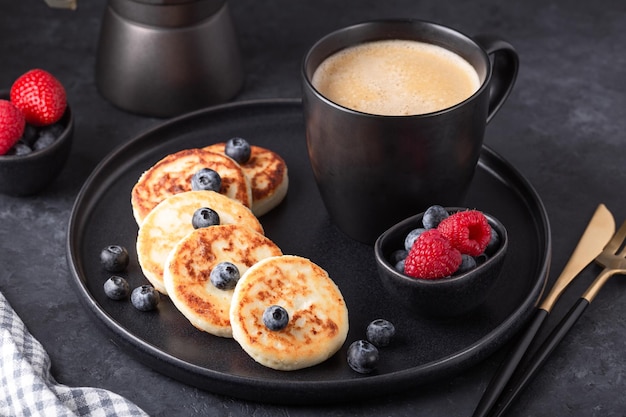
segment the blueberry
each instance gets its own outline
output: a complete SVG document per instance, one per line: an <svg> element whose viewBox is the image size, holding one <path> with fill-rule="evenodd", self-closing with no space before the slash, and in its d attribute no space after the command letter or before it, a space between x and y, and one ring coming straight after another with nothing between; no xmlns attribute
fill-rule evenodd
<svg viewBox="0 0 626 417"><path fill-rule="evenodd" d="M40 136L44 134L49 134L55 138L57 138L61 136L65 129L65 127L61 122L57 122L57 123L40 128L39 132Z"/></svg>
<svg viewBox="0 0 626 417"><path fill-rule="evenodd" d="M194 174L191 180L191 184L192 190L196 191L201 190L205 190L219 192L221 188L221 182L222 184L221 176L215 171L209 168L202 168Z"/></svg>
<svg viewBox="0 0 626 417"><path fill-rule="evenodd" d="M102 250L100 254L100 261L106 271L113 272L121 272L125 270L129 263L129 256L128 252L125 247L118 245L109 245Z"/></svg>
<svg viewBox="0 0 626 417"><path fill-rule="evenodd" d="M265 310L262 317L263 322L267 328L273 331L283 330L287 325L289 321L289 315L285 308L281 306L276 305L272 305Z"/></svg>
<svg viewBox="0 0 626 417"><path fill-rule="evenodd" d="M155 290L153 286L149 285L143 285L134 289L131 294L131 302L133 306L137 309L141 311L150 311L155 309L158 305L160 301L160 297L159 292Z"/></svg>
<svg viewBox="0 0 626 417"><path fill-rule="evenodd" d="M366 330L366 336L368 341L377 347L381 347L388 346L393 338L395 334L395 327L392 323L387 320L383 319L376 319L369 324Z"/></svg>
<svg viewBox="0 0 626 417"><path fill-rule="evenodd" d="M399 272L404 274L405 270L405 264L406 258L399 260L394 266L394 269Z"/></svg>
<svg viewBox="0 0 626 417"><path fill-rule="evenodd" d="M347 360L350 367L355 371L364 374L371 373L377 366L379 359L379 352L376 346L366 340L357 340L348 347Z"/></svg>
<svg viewBox="0 0 626 417"><path fill-rule="evenodd" d="M417 228L412 230L406 236L404 244L405 250L410 251L411 248L416 239L427 229L421 228Z"/></svg>
<svg viewBox="0 0 626 417"><path fill-rule="evenodd" d="M196 229L220 224L220 219L219 214L215 211L207 207L203 207L195 211L192 217L192 226Z"/></svg>
<svg viewBox="0 0 626 417"><path fill-rule="evenodd" d="M455 273L456 275L461 274L469 271L475 268L476 268L477 264L476 259L473 257L469 255L465 254L462 255L462 260L461 264Z"/></svg>
<svg viewBox="0 0 626 417"><path fill-rule="evenodd" d="M22 136L21 141L22 141L30 147L32 148L39 135L39 131L38 128L30 124L26 123L25 126L24 132Z"/></svg>
<svg viewBox="0 0 626 417"><path fill-rule="evenodd" d="M118 276L111 276L104 284L104 291L106 295L110 298L114 300L120 300L128 297L130 292L130 288L127 280L122 277Z"/></svg>
<svg viewBox="0 0 626 417"><path fill-rule="evenodd" d="M485 250L486 255L487 254L491 254L495 253L500 246L501 242L500 241L500 237L496 230L492 227L490 225L490 240Z"/></svg>
<svg viewBox="0 0 626 417"><path fill-rule="evenodd" d="M57 138L51 131L45 130L46 131L41 131L39 136L32 146L34 151L35 150L40 150L45 148L51 145Z"/></svg>
<svg viewBox="0 0 626 417"><path fill-rule="evenodd" d="M408 251L404 249L398 249L391 253L389 257L389 260L391 264L395 264L400 261L404 259L408 256Z"/></svg>
<svg viewBox="0 0 626 417"><path fill-rule="evenodd" d="M422 221L424 228L429 229L436 228L440 222L449 216L449 214L446 209L439 205L433 205L425 211L423 216Z"/></svg>
<svg viewBox="0 0 626 417"><path fill-rule="evenodd" d="M21 140L20 140L10 149L9 150L6 155L10 155L23 156L32 153L32 148L26 143Z"/></svg>
<svg viewBox="0 0 626 417"><path fill-rule="evenodd" d="M251 147L249 143L244 139L239 137L235 137L228 140L225 145L225 154L233 159L239 163L243 163L247 162L250 158L251 154Z"/></svg>
<svg viewBox="0 0 626 417"><path fill-rule="evenodd" d="M229 290L235 288L236 284L240 277L240 272L236 265L235 265L230 262L221 262L216 265L210 272L210 280L213 285L217 288L223 290Z"/></svg>

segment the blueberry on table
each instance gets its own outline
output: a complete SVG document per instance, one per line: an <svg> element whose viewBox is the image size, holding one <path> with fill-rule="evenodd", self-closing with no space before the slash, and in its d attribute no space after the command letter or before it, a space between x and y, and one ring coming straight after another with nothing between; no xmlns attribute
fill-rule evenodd
<svg viewBox="0 0 626 417"><path fill-rule="evenodd" d="M235 288L236 284L240 277L240 272L236 265L230 262L221 262L216 265L210 272L210 280L213 285L217 288L223 290L229 290Z"/></svg>
<svg viewBox="0 0 626 417"><path fill-rule="evenodd" d="M219 214L215 211L207 207L203 207L196 210L192 217L192 225L194 229L202 228L220 224L220 219Z"/></svg>
<svg viewBox="0 0 626 417"><path fill-rule="evenodd" d="M129 255L127 250L125 247L118 245L109 245L102 250L100 254L100 259L101 263L105 270L116 273L124 271L127 267L129 263Z"/></svg>
<svg viewBox="0 0 626 417"><path fill-rule="evenodd" d="M235 137L228 140L225 145L225 154L237 162L241 164L246 162L250 159L251 155L251 147L249 143L244 139L239 137Z"/></svg>
<svg viewBox="0 0 626 417"><path fill-rule="evenodd" d="M104 289L105 295L111 299L116 300L120 300L126 298L130 293L130 287L126 279L122 277L118 276L111 276L104 284Z"/></svg>
<svg viewBox="0 0 626 417"><path fill-rule="evenodd" d="M376 319L369 324L366 330L366 336L368 341L377 347L381 347L388 346L393 338L395 334L395 327L392 323L387 320L383 319Z"/></svg>
<svg viewBox="0 0 626 417"><path fill-rule="evenodd" d="M272 305L265 310L262 317L264 323L267 328L273 331L283 330L287 325L289 321L289 315L287 311L281 306L276 305Z"/></svg>
<svg viewBox="0 0 626 417"><path fill-rule="evenodd" d="M158 292L150 285L143 285L134 289L131 294L131 302L133 306L137 309L141 311L150 311L155 309L158 305L160 301L160 296Z"/></svg>
<svg viewBox="0 0 626 417"><path fill-rule="evenodd" d="M221 177L217 172L209 168L202 168L193 175L191 181L191 186L193 191L201 191L203 190L219 192L220 191L222 182Z"/></svg>
<svg viewBox="0 0 626 417"><path fill-rule="evenodd" d="M347 360L350 367L355 371L364 374L368 374L376 369L379 359L379 352L376 346L366 340L358 340L353 342L348 349Z"/></svg>

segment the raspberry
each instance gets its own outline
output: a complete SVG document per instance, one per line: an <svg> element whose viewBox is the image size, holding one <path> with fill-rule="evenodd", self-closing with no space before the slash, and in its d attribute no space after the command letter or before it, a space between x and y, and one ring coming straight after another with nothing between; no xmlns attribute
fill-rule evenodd
<svg viewBox="0 0 626 417"><path fill-rule="evenodd" d="M25 125L25 120L23 115L19 109L15 107L12 103L6 100L0 100L0 155L6 154L17 142L24 133Z"/></svg>
<svg viewBox="0 0 626 417"><path fill-rule="evenodd" d="M13 83L10 93L10 99L13 104L23 112L26 122L35 126L45 126L55 123L60 120L64 113L67 105L66 91L60 81L55 78L52 74L40 69L33 69L23 74Z"/></svg>
<svg viewBox="0 0 626 417"><path fill-rule="evenodd" d="M405 262L405 274L415 278L430 279L436 279L445 277L454 273L460 265L462 260L462 256L460 252L452 246L449 240L445 237L436 229L429 229L423 233L417 238L410 251Z"/></svg>
<svg viewBox="0 0 626 417"><path fill-rule="evenodd" d="M491 228L486 218L482 212L475 210L468 210L455 213L442 221L437 228L443 236L447 237L453 246L463 254L467 254L473 256L478 256L484 252L491 238Z"/></svg>

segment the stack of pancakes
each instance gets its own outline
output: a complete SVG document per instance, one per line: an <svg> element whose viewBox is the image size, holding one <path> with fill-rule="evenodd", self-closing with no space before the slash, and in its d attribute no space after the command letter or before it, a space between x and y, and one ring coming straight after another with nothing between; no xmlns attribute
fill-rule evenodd
<svg viewBox="0 0 626 417"><path fill-rule="evenodd" d="M158 291L169 296L175 306L196 328L217 336L234 338L251 357L260 364L279 370L294 370L315 365L333 355L344 344L348 329L348 316L346 304L338 288L325 271L306 258L284 255L279 247L266 236L258 218L278 205L285 197L288 186L287 167L282 158L269 149L253 146L250 160L240 165L224 154L224 143L201 148L179 151L163 158L142 175L132 191L131 202L134 216L139 226L137 249L139 263L146 277ZM220 262L232 262L242 275L233 290L218 289L210 281L211 270ZM220 191L191 191L191 177L202 168L211 168L220 174L222 185ZM288 312L290 319L287 327L279 331L267 329L262 319L264 309L273 305L281 305ZM191 219L196 209L208 207L219 213L220 224L194 230Z"/></svg>

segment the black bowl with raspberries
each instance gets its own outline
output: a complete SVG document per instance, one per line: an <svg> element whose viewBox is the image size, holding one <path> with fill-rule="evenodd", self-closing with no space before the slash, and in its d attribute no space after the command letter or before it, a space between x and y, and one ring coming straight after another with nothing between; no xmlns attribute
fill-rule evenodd
<svg viewBox="0 0 626 417"><path fill-rule="evenodd" d="M508 237L506 229L495 217L477 210L455 207L443 207L434 205L424 212L406 219L391 227L378 238L374 247L379 276L384 287L394 299L420 316L434 319L457 317L470 312L483 304L501 273L508 246Z"/></svg>
<svg viewBox="0 0 626 417"><path fill-rule="evenodd" d="M32 70L22 75L9 90L0 91L0 127L3 131L0 135L0 193L15 196L25 196L39 193L52 183L65 165L70 152L74 129L74 120L72 112L65 99L65 91L60 83L50 74L42 70ZM36 95L46 96L44 100ZM23 86L23 93L18 89ZM47 89L54 89L53 94Z"/></svg>

